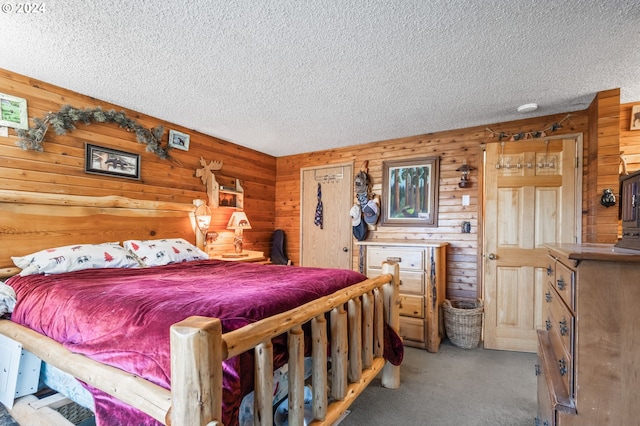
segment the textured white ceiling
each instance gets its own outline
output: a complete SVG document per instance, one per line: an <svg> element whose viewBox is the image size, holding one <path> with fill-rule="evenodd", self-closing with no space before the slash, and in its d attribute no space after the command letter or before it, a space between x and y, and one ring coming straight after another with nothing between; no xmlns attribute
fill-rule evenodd
<svg viewBox="0 0 640 426"><path fill-rule="evenodd" d="M523 118L515 109L523 103L536 102L541 107L527 117L586 109L597 91L620 87L622 103L640 101L640 5L637 0L473 0L243 0L175 1L115 0L111 1L46 0L44 12L17 14L18 2L4 0L0 6L0 67L67 88L276 156L292 154Z"/></svg>

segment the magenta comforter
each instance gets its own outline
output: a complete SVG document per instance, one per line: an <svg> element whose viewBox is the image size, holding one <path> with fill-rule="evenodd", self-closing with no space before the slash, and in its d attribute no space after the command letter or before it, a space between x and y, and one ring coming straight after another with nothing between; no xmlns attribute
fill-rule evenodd
<svg viewBox="0 0 640 426"><path fill-rule="evenodd" d="M58 341L70 350L145 378L165 388L170 388L169 326L193 315L220 317L225 332L290 309L366 279L364 275L348 270L310 268L229 262L211 260L140 269L119 269L87 270L48 276L36 275L12 278L6 283L16 290L18 302L11 319ZM228 360L225 364L223 391L223 420L226 425L237 425L239 404L243 395L252 388L252 362L247 355ZM95 397L97 425L158 425L155 420L95 389L88 387Z"/></svg>

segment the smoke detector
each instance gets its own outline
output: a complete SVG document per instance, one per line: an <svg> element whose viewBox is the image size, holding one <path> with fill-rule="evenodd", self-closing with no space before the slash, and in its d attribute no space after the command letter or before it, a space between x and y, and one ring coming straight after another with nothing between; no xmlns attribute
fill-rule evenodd
<svg viewBox="0 0 640 426"><path fill-rule="evenodd" d="M520 113L528 113L537 110L538 106L536 103L527 103L529 104L524 104L518 107L517 110Z"/></svg>

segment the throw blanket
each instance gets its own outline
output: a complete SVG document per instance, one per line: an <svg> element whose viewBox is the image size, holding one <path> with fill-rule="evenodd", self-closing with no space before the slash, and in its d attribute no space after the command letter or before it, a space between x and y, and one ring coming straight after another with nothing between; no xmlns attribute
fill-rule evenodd
<svg viewBox="0 0 640 426"><path fill-rule="evenodd" d="M170 389L170 371L169 326L195 314L220 318L225 331L236 329L255 321L280 313L366 279L365 275L349 270L313 268L208 260L139 269L113 269L87 270L46 276L42 275L16 276L6 281L16 292L18 301L12 316L13 321L29 327L61 343L69 350L140 376L164 388ZM240 399L253 388L252 353L227 360L224 366L223 393L223 421L225 425L237 424ZM87 385L95 397L97 425L159 425L153 418ZM281 353L274 362L276 368L286 362Z"/></svg>

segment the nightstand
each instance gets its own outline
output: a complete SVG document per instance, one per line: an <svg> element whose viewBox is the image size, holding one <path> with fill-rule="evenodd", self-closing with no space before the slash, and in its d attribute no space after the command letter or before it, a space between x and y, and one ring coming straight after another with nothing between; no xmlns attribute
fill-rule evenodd
<svg viewBox="0 0 640 426"><path fill-rule="evenodd" d="M264 252L258 251L245 250L239 255L233 252L227 253L219 253L215 254L211 253L209 256L210 259L213 259L226 261L247 262L260 262L266 260L264 256Z"/></svg>

